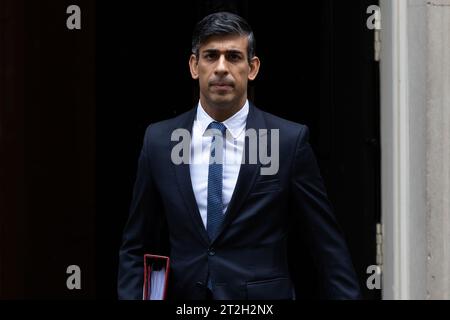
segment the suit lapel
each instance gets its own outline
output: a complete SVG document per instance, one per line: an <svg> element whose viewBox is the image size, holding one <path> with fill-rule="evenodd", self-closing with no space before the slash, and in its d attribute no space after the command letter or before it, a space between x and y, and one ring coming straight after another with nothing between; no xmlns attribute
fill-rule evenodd
<svg viewBox="0 0 450 320"><path fill-rule="evenodd" d="M239 211L240 208L245 201L252 187L260 169L260 165L259 158L256 164L250 164L246 158L244 162L241 166L236 184L222 224L212 242L214 242L226 228L234 218ZM246 126L246 130L255 129L258 136L259 129L265 129L266 127L262 112L251 103L250 104L249 113L247 119ZM246 145L244 152L245 156L248 157L249 149Z"/></svg>
<svg viewBox="0 0 450 320"><path fill-rule="evenodd" d="M190 168L189 164L174 165L178 184L180 192L197 229L202 238L208 245L216 240L234 218L245 201L260 169L260 163L258 158L257 164L251 164L250 164L247 158L241 166L235 188L226 212L224 220L215 237L210 241L208 234L203 224L193 190L190 173ZM261 111L255 107L251 102L247 119L246 126L246 130L254 129L258 135L259 129L265 129L266 127ZM177 127L188 130L192 134L192 129L197 109L195 107L181 119ZM246 157L248 157L249 149L246 147L244 151ZM178 142L174 140L171 144L171 150Z"/></svg>
<svg viewBox="0 0 450 320"><path fill-rule="evenodd" d="M203 224L193 190L192 185L190 173L190 167L188 163L186 164L183 163L178 165L174 165L178 184L180 192L187 206L189 212L199 233L204 241L209 245L209 237L205 228ZM181 128L185 129L189 131L192 138L192 130L193 124L195 117L197 108L195 107L182 118L177 128ZM171 143L171 150L179 142L175 141Z"/></svg>

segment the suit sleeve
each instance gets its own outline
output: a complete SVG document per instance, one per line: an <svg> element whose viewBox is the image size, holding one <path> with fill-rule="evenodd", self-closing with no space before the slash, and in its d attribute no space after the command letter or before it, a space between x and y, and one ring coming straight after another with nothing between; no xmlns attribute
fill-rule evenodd
<svg viewBox="0 0 450 320"><path fill-rule="evenodd" d="M139 158L136 179L134 186L132 199L129 212L129 216L123 234L122 245L119 252L118 287L118 299L142 299L143 289L143 254L148 253L158 254L159 249L160 233L162 221L162 210L159 210L159 201L153 181L152 173L150 165L151 158L150 145L150 125L146 131L142 149Z"/></svg>
<svg viewBox="0 0 450 320"><path fill-rule="evenodd" d="M309 143L309 130L306 126L302 126L297 141L295 156L293 161L291 186L292 192L292 199L295 209L295 216L306 232L306 239L315 262L319 277L320 285L320 296L326 299L359 299L361 295L359 286L347 246L340 228L334 215L332 207L328 199L325 187L312 149Z"/></svg>

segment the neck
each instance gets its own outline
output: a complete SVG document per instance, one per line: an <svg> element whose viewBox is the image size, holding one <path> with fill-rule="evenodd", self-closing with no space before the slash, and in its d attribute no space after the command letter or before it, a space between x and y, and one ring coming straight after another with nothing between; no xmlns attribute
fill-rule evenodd
<svg viewBox="0 0 450 320"><path fill-rule="evenodd" d="M231 117L238 112L244 107L247 97L245 97L238 103L231 104L225 105L219 105L212 103L208 103L202 96L200 99L201 105L207 114L216 121L221 122L226 120Z"/></svg>

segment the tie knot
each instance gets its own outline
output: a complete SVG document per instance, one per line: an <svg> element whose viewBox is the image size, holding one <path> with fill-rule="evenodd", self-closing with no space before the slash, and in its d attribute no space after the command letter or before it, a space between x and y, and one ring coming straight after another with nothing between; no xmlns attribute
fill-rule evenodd
<svg viewBox="0 0 450 320"><path fill-rule="evenodd" d="M224 124L219 122L214 121L209 124L208 129L214 129L218 130L222 133L222 137L225 133L226 131L226 128Z"/></svg>

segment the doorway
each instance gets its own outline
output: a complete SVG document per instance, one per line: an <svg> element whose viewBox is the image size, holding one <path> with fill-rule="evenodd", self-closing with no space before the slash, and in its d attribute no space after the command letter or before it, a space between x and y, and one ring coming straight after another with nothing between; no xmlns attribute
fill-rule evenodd
<svg viewBox="0 0 450 320"><path fill-rule="evenodd" d="M190 77L188 69L192 30L196 21L208 13L219 10L233 11L247 19L253 27L257 43L256 51L262 62L260 74L250 88L250 96L259 108L287 119L308 125L314 150L332 203L347 240L365 299L381 299L381 290L367 290L367 267L376 264L376 225L380 220L380 178L379 67L373 58L373 31L366 29L366 9L377 0L363 0L348 2L329 0L303 2L300 8L287 1L281 2L237 0L155 1L136 4L101 3L84 0L78 1L84 16L82 32L68 32L63 19L69 2L36 1L32 3L8 0L1 2L1 13L6 12L0 28L0 96L4 97L0 106L1 152L0 211L9 213L0 215L2 230L0 234L0 296L8 298L116 298L118 253L123 227L127 218L138 157L145 128L150 123L169 118L188 110L196 103L197 89ZM313 298L316 281L310 265L302 262L312 260L306 248L297 248L291 262L305 268L297 277L300 297ZM77 292L66 290L66 267L74 263L80 265L83 271L82 291ZM34 273L27 272L28 260L33 262Z"/></svg>
<svg viewBox="0 0 450 320"><path fill-rule="evenodd" d="M97 296L115 298L116 269L122 230L127 217L138 156L145 128L150 123L169 118L188 110L196 103L197 89L190 77L187 64L190 51L191 32L196 21L211 12L223 10L232 11L246 18L253 27L256 39L256 52L262 62L261 70L256 81L250 87L250 96L259 108L287 119L308 125L311 134L310 141L317 157L330 199L347 240L365 299L381 299L381 290L370 290L366 288L367 267L376 264L376 225L380 220L379 74L378 63L374 61L373 31L366 29L367 7L378 2L374 0L362 0L350 3L325 0L302 3L300 10L290 2L204 1L179 1L174 9L173 3L161 2L141 3L138 8L133 6L97 5L97 166L97 225L96 240ZM306 298L311 297L316 279L299 275L300 289ZM291 262L300 265L311 258L304 248L298 248L299 255ZM165 17L165 24L151 18L156 15ZM304 274L313 274L314 270L305 267Z"/></svg>

